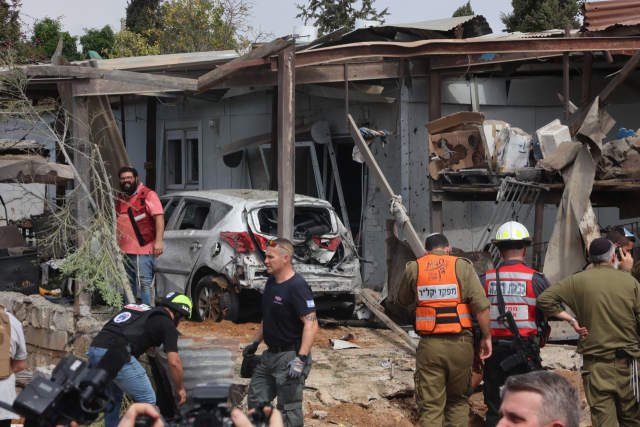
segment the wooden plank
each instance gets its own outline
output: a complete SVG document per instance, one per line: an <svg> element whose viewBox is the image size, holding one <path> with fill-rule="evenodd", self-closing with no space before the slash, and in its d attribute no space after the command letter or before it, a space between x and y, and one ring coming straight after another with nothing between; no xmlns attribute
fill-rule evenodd
<svg viewBox="0 0 640 427"><path fill-rule="evenodd" d="M295 40L290 38L290 36L286 36L274 40L251 51L244 55L229 62L229 64L244 62L268 57L285 49L295 44ZM218 68L198 78L197 87L197 94L201 93L210 88L215 86L231 77L239 69L222 69Z"/></svg>
<svg viewBox="0 0 640 427"><path fill-rule="evenodd" d="M156 166L157 144L156 130L157 118L157 97L147 97L147 115L146 138L146 157L147 161L145 162L146 178L145 185L150 189L155 190L156 184L156 174L157 170Z"/></svg>
<svg viewBox="0 0 640 427"><path fill-rule="evenodd" d="M582 111L586 111L591 103L591 93L592 71L593 55L591 52L585 51L583 54L583 65L582 86L582 90L581 107Z"/></svg>
<svg viewBox="0 0 640 427"><path fill-rule="evenodd" d="M195 79L191 79L161 75L114 70L106 70L88 67L68 66L31 66L24 68L25 74L29 76L49 76L76 77L98 79L104 79L136 84L154 85L183 90L196 90L199 82Z"/></svg>
<svg viewBox="0 0 640 427"><path fill-rule="evenodd" d="M379 305L372 293L372 289L363 288L360 294L362 301L373 313L377 317L394 332L399 335L402 340L410 346L414 351L418 349L418 344L401 328L387 316L384 313L383 307Z"/></svg>
<svg viewBox="0 0 640 427"><path fill-rule="evenodd" d="M571 117L570 108L571 103L570 98L570 65L569 52L565 52L563 55L563 85L564 107L565 120L569 121ZM565 37L570 37L570 25L567 25L565 29Z"/></svg>
<svg viewBox="0 0 640 427"><path fill-rule="evenodd" d="M299 52L309 50L318 45L332 42L337 41L342 39L342 35L346 30L344 27L327 34L323 36L318 38L310 43L296 48L296 52Z"/></svg>
<svg viewBox="0 0 640 427"><path fill-rule="evenodd" d="M269 155L269 190L274 191L278 191L278 162L277 164L278 155L278 87L273 85L272 92L272 110L270 139L270 145L271 147Z"/></svg>
<svg viewBox="0 0 640 427"><path fill-rule="evenodd" d="M352 117L349 114L349 131L364 159L370 171L376 180L377 184L388 203L395 197L394 193L376 161L368 146L364 140ZM417 258L424 256L425 252L424 246L408 218L407 218L402 229L404 236L407 240Z"/></svg>
<svg viewBox="0 0 640 427"><path fill-rule="evenodd" d="M270 64L271 60L270 56L265 58L262 58L253 60L241 61L231 61L218 67L216 70L221 70L221 71L248 67L261 65Z"/></svg>
<svg viewBox="0 0 640 427"><path fill-rule="evenodd" d="M607 85L600 93L598 96L600 108L605 105L614 91L627 79L640 63L640 50L638 50ZM577 133L588 113L593 102L590 103L588 108L584 109L578 118L571 124L570 129L571 136L573 136Z"/></svg>
<svg viewBox="0 0 640 427"><path fill-rule="evenodd" d="M295 121L295 46L291 45L279 52L278 91L278 222L278 237L293 241L295 182L295 137L294 133Z"/></svg>

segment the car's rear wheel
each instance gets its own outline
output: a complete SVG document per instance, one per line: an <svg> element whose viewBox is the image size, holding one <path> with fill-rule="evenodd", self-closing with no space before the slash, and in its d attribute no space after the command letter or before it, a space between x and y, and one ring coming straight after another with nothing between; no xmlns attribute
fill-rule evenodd
<svg viewBox="0 0 640 427"><path fill-rule="evenodd" d="M223 288L217 283L217 280L227 280L214 276L206 276L199 281L194 292L194 301L196 302L195 319L200 322L210 318L219 323L223 319L237 323L239 316L239 299L238 295Z"/></svg>

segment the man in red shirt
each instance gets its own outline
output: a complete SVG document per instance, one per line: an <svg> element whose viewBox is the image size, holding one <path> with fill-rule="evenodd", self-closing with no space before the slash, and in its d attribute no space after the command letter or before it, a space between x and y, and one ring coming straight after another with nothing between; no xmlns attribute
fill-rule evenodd
<svg viewBox="0 0 640 427"><path fill-rule="evenodd" d="M125 166L119 170L120 187L122 191L116 204L118 236L119 247L125 256L125 266L134 296L137 296L139 285L141 292L141 299L143 304L150 305L150 288L152 281L157 257L163 253L163 246L162 241L165 224L162 205L156 193L138 182L138 173L134 167Z"/></svg>

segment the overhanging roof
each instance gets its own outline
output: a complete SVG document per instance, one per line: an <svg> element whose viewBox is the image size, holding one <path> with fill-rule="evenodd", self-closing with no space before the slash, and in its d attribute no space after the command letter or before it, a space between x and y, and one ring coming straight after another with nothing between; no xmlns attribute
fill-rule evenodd
<svg viewBox="0 0 640 427"><path fill-rule="evenodd" d="M175 54L156 55L148 56L108 59L95 60L98 68L105 70L142 71L177 71L207 69L212 69L219 65L229 62L239 56L235 50L226 50L224 51L217 51ZM86 61L79 61L75 64Z"/></svg>
<svg viewBox="0 0 640 427"><path fill-rule="evenodd" d="M581 6L581 12L584 17L584 22L581 31L597 31L618 26L631 26L640 24L640 2L637 0L612 0L610 1L588 2Z"/></svg>

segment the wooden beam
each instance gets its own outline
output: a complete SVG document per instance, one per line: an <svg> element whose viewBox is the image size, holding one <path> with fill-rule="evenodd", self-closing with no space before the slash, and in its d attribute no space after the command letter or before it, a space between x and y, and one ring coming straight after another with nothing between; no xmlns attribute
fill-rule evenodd
<svg viewBox="0 0 640 427"><path fill-rule="evenodd" d="M365 288L361 290L360 295L362 301L372 312L378 318L394 332L399 335L401 339L415 351L417 350L418 346L410 336L401 328L387 316L384 313L384 308L380 305L372 294L372 290Z"/></svg>
<svg viewBox="0 0 640 427"><path fill-rule="evenodd" d="M640 63L640 50L638 50L627 62L615 76L600 93L598 96L600 108L606 104L612 94L631 74ZM580 128L590 109L592 103L590 103L588 108L584 109L583 110L578 118L571 124L570 129L571 136L574 136Z"/></svg>
<svg viewBox="0 0 640 427"><path fill-rule="evenodd" d="M295 44L295 40L288 36L276 39L257 48L252 50L246 54L229 62L228 64L234 64L268 57L277 53ZM231 77L239 69L233 68L222 69L218 68L198 78L196 94L199 94Z"/></svg>
<svg viewBox="0 0 640 427"><path fill-rule="evenodd" d="M270 143L271 147L269 155L269 175L270 179L269 184L269 190L278 191L278 117L278 87L273 85L272 102L271 133L271 139Z"/></svg>
<svg viewBox="0 0 640 427"><path fill-rule="evenodd" d="M73 137L73 144L78 153L74 158L74 165L82 181L88 185L91 178L90 165L87 156L90 156L90 132L89 99L76 96L73 100L72 113L74 118L72 123ZM76 200L76 217L79 225L88 227L91 219L90 195L84 190L88 187L80 185L77 176L75 184L77 189ZM75 280L75 292L77 296L74 303L74 310L77 317L90 316L90 294L81 290L87 285L86 281ZM85 231L78 233L77 240L77 247L80 248L91 236Z"/></svg>
<svg viewBox="0 0 640 427"><path fill-rule="evenodd" d="M593 54L586 50L583 54L583 66L582 85L582 89L581 110L586 111L591 103L591 94L592 72Z"/></svg>
<svg viewBox="0 0 640 427"><path fill-rule="evenodd" d="M218 67L216 70L224 71L227 70L261 65L270 64L271 60L270 56L265 58L262 58L253 60L241 61L231 61Z"/></svg>
<svg viewBox="0 0 640 427"><path fill-rule="evenodd" d="M198 80L184 78L153 74L114 70L105 70L96 68L73 66L32 66L24 68L25 74L29 76L48 76L75 77L97 79L104 79L136 84L154 85L183 90L196 90L198 84Z"/></svg>
<svg viewBox="0 0 640 427"><path fill-rule="evenodd" d="M563 89L564 95L564 110L565 120L570 120L571 116L570 107L571 103L570 98L570 65L569 52L565 52L563 55ZM565 37L570 37L570 25L566 25L565 30Z"/></svg>
<svg viewBox="0 0 640 427"><path fill-rule="evenodd" d="M296 52L305 51L311 49L316 46L322 44L336 41L341 40L344 32L346 32L346 28L343 27L316 39L308 44L302 46L296 47Z"/></svg>
<svg viewBox="0 0 640 427"><path fill-rule="evenodd" d="M395 195L368 146L364 140L352 117L349 114L349 131L356 145L360 151L371 173L374 177L382 194L389 205L396 196ZM407 216L402 229L403 234L417 258L424 256L425 252L424 246Z"/></svg>
<svg viewBox="0 0 640 427"><path fill-rule="evenodd" d="M295 117L295 46L291 44L278 53L279 62L278 81L278 201L278 237L293 241L295 186L295 137L294 133Z"/></svg>

